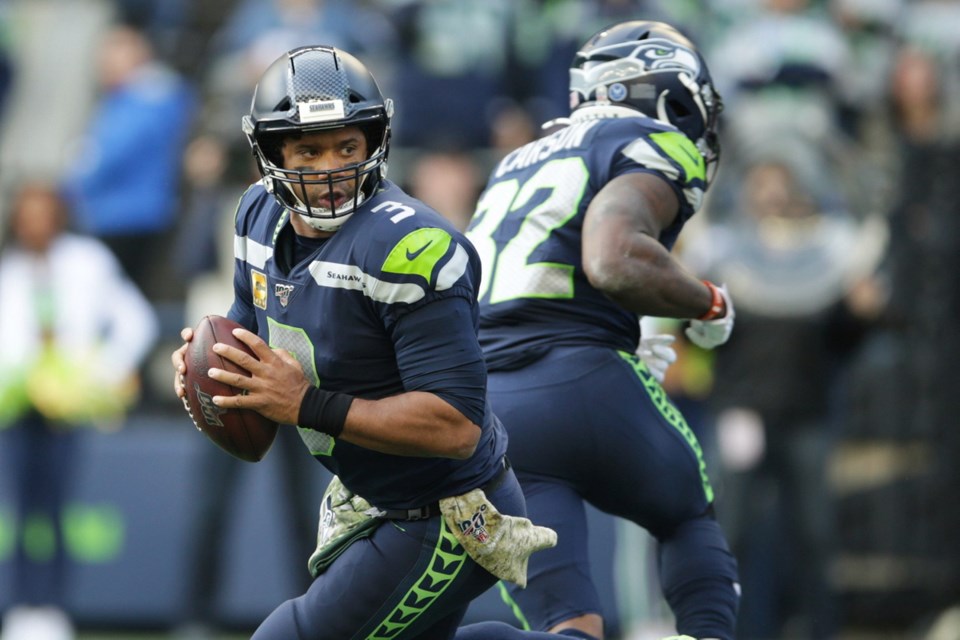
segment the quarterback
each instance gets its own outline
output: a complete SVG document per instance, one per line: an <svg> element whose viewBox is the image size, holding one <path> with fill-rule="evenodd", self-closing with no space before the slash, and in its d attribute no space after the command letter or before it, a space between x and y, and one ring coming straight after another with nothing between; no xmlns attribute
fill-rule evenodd
<svg viewBox="0 0 960 640"><path fill-rule="evenodd" d="M214 349L252 374L245 376L211 368L209 376L244 390L243 394L213 398L219 407L252 409L299 432L307 452L336 475L321 504L317 547L308 564L315 579L305 594L280 604L255 631L254 640L452 639L470 601L501 578L524 584L528 554L555 543L555 534L526 520L522 492L506 457L506 433L486 402L486 369L478 339L480 261L472 245L444 218L385 179L393 107L364 65L346 52L325 46L297 48L280 57L262 76L243 126L263 177L243 195L236 214L234 301L227 315L244 326L234 334L254 350L255 358L220 343ZM173 355L176 393L183 398L184 344Z"/></svg>

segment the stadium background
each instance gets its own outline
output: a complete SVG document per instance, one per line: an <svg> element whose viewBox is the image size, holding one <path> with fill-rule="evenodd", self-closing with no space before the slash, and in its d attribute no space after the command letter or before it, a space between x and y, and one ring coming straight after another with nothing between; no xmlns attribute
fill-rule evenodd
<svg viewBox="0 0 960 640"><path fill-rule="evenodd" d="M169 355L181 326L226 309L229 293L231 207L254 173L239 124L259 69L288 47L317 42L337 44L365 59L398 105L390 176L455 220L464 221L487 169L511 146L536 134L536 124L565 112L566 67L578 42L604 24L633 17L664 19L682 27L701 45L727 101L724 166L705 211L689 232L693 248L737 214L737 190L755 158L790 160L807 192L854 223L873 222L851 237L850 254L863 250L883 293L883 307L845 362L830 404L830 496L837 504L837 531L828 578L839 599L843 638L960 639L960 547L957 543L960 433L957 428L960 334L953 326L960 311L960 188L954 176L959 165L960 4L949 0L428 0L0 0L0 118L0 216L19 181L40 175L77 188L79 228L109 240L124 236L79 214L118 193L130 202L157 205L157 218L124 232L158 241L154 253L127 248L129 266L161 317L161 338L142 372L143 398L119 432L83 434L81 470L65 517L67 546L73 567L69 589L70 612L85 638L163 633L179 624L188 596L190 537L210 445L196 433L169 391ZM239 470L222 534L207 542L232 558L220 571L216 607L218 622L242 635L284 598L296 593L296 567L284 556L293 540L279 454ZM116 140L131 141L128 165L167 163L176 177L143 187L124 183L122 170L103 168L104 192L91 187L98 131L91 124L108 112L96 56L117 19L143 32L154 45L153 69L163 69L173 112L151 122L172 145L164 153L132 115L116 112ZM646 639L665 614L651 583L648 540L634 527L593 512L595 568L617 636ZM697 423L708 446L713 442L713 370L700 353L683 359L671 387ZM0 609L12 600L6 569L21 528L10 504L10 481L0 472ZM473 608L471 616L510 619L493 591ZM800 286L787 275L761 284L818 299L832 293ZM919 124L911 101L926 90L932 94L933 126ZM932 71L925 86L909 74L927 63ZM8 453L0 430L0 469ZM316 464L316 495L326 478Z"/></svg>

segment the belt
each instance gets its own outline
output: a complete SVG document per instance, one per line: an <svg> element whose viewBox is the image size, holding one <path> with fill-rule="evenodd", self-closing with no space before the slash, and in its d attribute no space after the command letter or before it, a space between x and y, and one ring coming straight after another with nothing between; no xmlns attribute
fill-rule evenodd
<svg viewBox="0 0 960 640"><path fill-rule="evenodd" d="M378 517L383 519L409 521L424 520L441 515L439 502L434 502L427 505L413 509L396 509L380 510ZM509 459L504 455L501 459L499 472L489 481L480 487L485 493L494 491L501 486L511 466Z"/></svg>

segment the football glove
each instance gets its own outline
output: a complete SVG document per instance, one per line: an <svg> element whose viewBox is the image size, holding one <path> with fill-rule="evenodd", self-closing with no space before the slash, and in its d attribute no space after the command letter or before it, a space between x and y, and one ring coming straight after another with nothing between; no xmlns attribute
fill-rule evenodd
<svg viewBox="0 0 960 640"><path fill-rule="evenodd" d="M667 334L657 334L649 337L641 338L639 346L636 353L644 363L651 374L658 382L662 383L669 366L677 360L677 355L671 344L675 341L675 336Z"/></svg>
<svg viewBox="0 0 960 640"><path fill-rule="evenodd" d="M692 319L685 333L692 343L704 349L712 349L725 343L729 338L733 328L735 315L734 308L725 285L717 286L712 283L704 281L713 294L713 302L707 314L699 319ZM716 314L726 311L722 316L716 318Z"/></svg>

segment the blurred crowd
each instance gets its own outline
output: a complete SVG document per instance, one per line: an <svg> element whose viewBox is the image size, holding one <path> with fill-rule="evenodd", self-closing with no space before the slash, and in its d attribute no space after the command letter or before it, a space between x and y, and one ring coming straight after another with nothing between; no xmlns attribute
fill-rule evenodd
<svg viewBox="0 0 960 640"><path fill-rule="evenodd" d="M317 43L339 46L362 58L397 104L389 177L465 228L489 169L508 150L539 135L540 123L568 113L567 68L582 40L606 24L636 17L675 24L701 47L724 99L722 168L678 253L695 273L727 285L738 309L734 337L712 357L697 351L669 321L660 321L656 330L676 332L680 357L664 384L676 400L689 405L717 477L719 513L742 568L741 638L832 638L851 626L935 634L941 613L960 603L959 514L950 501L960 484L958 412L960 285L960 182L952 177L960 163L960 1L941 0L202 0L0 0L0 216L5 221L0 251L9 252L16 205L40 181L61 199L69 230L100 241L154 308L158 329L140 366L140 397L133 411L179 412L166 361L182 326L227 309L232 268L232 211L240 194L258 175L240 125L257 78L276 57L294 46ZM102 282L77 282L106 305L118 302L117 291ZM0 290L0 305L9 306L10 292Z"/></svg>

